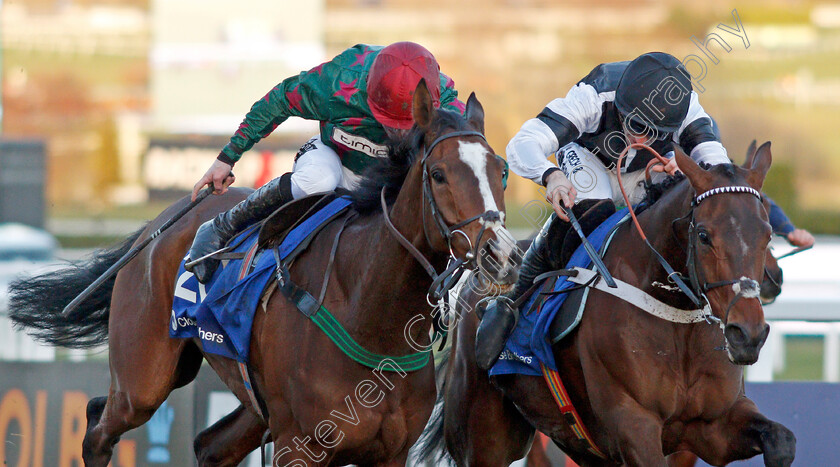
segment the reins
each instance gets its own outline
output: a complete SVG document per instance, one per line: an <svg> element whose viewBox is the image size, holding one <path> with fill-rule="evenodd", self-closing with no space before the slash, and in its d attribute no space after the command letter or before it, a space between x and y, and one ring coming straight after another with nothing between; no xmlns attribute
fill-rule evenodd
<svg viewBox="0 0 840 467"><path fill-rule="evenodd" d="M709 301L705 293L715 288L731 285L735 295L728 305L722 319L709 313L706 317L707 322L720 324L721 328L727 323L730 310L740 298L759 298L759 281L746 277L709 283L704 280L702 284L698 276L696 260L697 252L696 241L695 208L703 201L717 194L734 193L741 193L750 194L762 201L762 194L750 186L725 186L711 189L692 198L690 211L683 218L690 217L688 233L688 247L686 267L691 285L690 289L681 274L675 271L650 243L638 221L622 182L620 172L622 158L626 155L630 148L646 149L653 154L657 161L664 165L670 162L648 145L640 143L632 143L623 150L618 159L616 167L618 168L617 177L622 194L637 230L642 238L668 274L668 280L676 284L683 293L697 306L701 306L699 295L708 305ZM646 176L654 163L652 162L646 167Z"/></svg>
<svg viewBox="0 0 840 467"><path fill-rule="evenodd" d="M640 143L631 143L623 150L618 159L616 165L616 173L620 189L631 216L633 222L642 239L652 252L661 266L665 269L668 274L668 280L677 285L680 289L692 302L696 306L701 306L701 302L695 293L687 286L682 278L650 243L639 223L634 210L624 187L621 176L621 162L624 157L631 148L642 149L646 149L653 154L658 161L664 165L669 161L650 146ZM650 167L650 163L646 170L646 174Z"/></svg>

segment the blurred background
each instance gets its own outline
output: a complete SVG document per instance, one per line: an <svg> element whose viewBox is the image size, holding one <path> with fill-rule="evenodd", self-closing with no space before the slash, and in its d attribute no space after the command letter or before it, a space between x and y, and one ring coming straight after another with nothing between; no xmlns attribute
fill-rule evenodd
<svg viewBox="0 0 840 467"><path fill-rule="evenodd" d="M45 220L64 245L83 241L67 218L148 219L188 188L204 172L252 104L279 81L326 60L355 43L385 44L408 39L424 44L438 57L443 71L453 77L464 100L474 90L486 109L488 139L499 154L523 122L539 113L548 101L562 95L600 62L631 59L649 50L664 50L682 59L691 55L703 60L701 103L720 124L723 141L735 162L741 162L750 140L773 141L774 163L766 189L799 225L818 233L840 233L840 153L835 139L840 98L840 8L838 4L803 1L749 1L667 2L488 0L484 1L402 0L249 0L234 7L218 0L3 0L0 21L2 48L2 136L5 141L39 141L45 149ZM315 131L313 123L291 120L252 150L237 167L238 184L250 185L286 170L292 153ZM513 176L507 202L520 205L537 196L532 184ZM746 41L717 27L721 25L738 28L733 10L743 25ZM698 46L713 32L730 48L710 40L708 56ZM95 234L104 235L119 225L103 223ZM692 75L702 71L697 61L689 58Z"/></svg>
<svg viewBox="0 0 840 467"><path fill-rule="evenodd" d="M673 1L423 0L0 0L0 315L4 313L5 285L16 274L50 270L59 260L80 258L94 247L107 245L130 233L188 191L215 158L254 101L281 80L324 61L357 42L384 45L401 40L419 41L436 55L443 71L454 79L463 101L473 91L485 107L487 139L499 154L524 121L537 115L551 99L562 96L595 66L606 61L628 60L657 49L683 59L697 80L701 103L720 125L723 142L735 163L741 163L750 140L773 141L773 165L764 188L786 211L796 225L819 235L815 250L784 260L786 291L765 312L778 323L760 363L752 371L752 380L840 380L840 279L833 266L840 262L840 189L840 3L824 1L748 0ZM297 148L317 131L317 123L291 119L251 150L237 166L237 185L257 186L290 169ZM12 360L105 360L105 353L84 354L44 348L11 331L0 316L0 357ZM524 237L536 227L528 202L541 199L534 184L512 175L506 195L509 225ZM24 393L37 413L39 381ZM203 407L194 424L204 426L215 409ZM107 386L107 365L89 370L103 377L100 394ZM148 447L138 434L135 451ZM48 410L70 411L44 401ZM780 254L790 248L776 241ZM57 396L67 403L66 391Z"/></svg>

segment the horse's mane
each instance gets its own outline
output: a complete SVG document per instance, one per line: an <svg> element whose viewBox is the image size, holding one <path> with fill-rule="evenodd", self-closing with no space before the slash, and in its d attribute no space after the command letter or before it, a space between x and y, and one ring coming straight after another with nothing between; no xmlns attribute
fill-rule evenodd
<svg viewBox="0 0 840 467"><path fill-rule="evenodd" d="M651 206L663 196L667 192L686 178L684 174L680 173L667 177L661 182L654 184L646 185L646 194L643 203L646 206Z"/></svg>
<svg viewBox="0 0 840 467"><path fill-rule="evenodd" d="M386 187L386 202L389 206L394 202L407 175L419 155L424 135L422 130L415 125L402 141L389 140L387 144L388 148L388 156L374 161L363 173L358 186L349 193L356 210L363 214L380 209L380 192ZM453 128L457 130L466 128L467 122L460 114L452 111L437 109L435 124L436 128Z"/></svg>
<svg viewBox="0 0 840 467"><path fill-rule="evenodd" d="M667 192L672 188L687 178L681 172L676 175L665 178L662 182L646 186L646 195L644 201L644 206L650 206L658 200ZM700 167L707 171L714 166L716 172L719 172L734 181L736 178L736 166L732 164L720 164L713 166L708 163L699 163Z"/></svg>

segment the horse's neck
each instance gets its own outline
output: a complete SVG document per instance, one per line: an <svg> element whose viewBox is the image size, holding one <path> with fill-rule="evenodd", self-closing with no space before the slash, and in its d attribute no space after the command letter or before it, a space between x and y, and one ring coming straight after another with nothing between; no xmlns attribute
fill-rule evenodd
<svg viewBox="0 0 840 467"><path fill-rule="evenodd" d="M667 192L646 211L639 216L639 222L650 243L662 256L675 271L686 276L687 246L677 236L673 226L674 221L685 216L690 208L690 202L693 191L686 181ZM633 262L638 280L636 285L660 300L681 308L693 307L691 303L684 294L677 292L669 292L667 286L673 290L674 285L669 279L666 271L631 225L630 240L631 244L630 251L640 251L641 258ZM661 284L666 287L655 287L654 283Z"/></svg>
<svg viewBox="0 0 840 467"><path fill-rule="evenodd" d="M426 318L422 323L411 327L412 338L418 343L424 342L423 335L431 322L428 318L432 310L426 301L426 294L431 284L431 279L419 263L397 239L387 226L384 215L376 215L369 219L361 234L367 239L365 251L348 252L359 262L366 262L362 269L353 268L358 276L346 278L354 285L350 300L352 325L362 334L394 336L393 349L407 348L405 333L407 324L419 316ZM439 272L444 268L447 256L433 250L428 244L423 226L423 216L424 202L419 172L415 166L410 172L390 212L390 219L399 232L415 246ZM429 231L430 236L438 232Z"/></svg>

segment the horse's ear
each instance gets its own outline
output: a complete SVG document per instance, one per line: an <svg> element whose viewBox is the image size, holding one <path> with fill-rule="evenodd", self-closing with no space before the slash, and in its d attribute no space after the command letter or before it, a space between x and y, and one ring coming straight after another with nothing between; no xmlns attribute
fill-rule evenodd
<svg viewBox="0 0 840 467"><path fill-rule="evenodd" d="M474 92L472 92L469 97L466 104L465 116L468 121L475 129L483 134L484 132L484 111Z"/></svg>
<svg viewBox="0 0 840 467"><path fill-rule="evenodd" d="M434 108L432 98L425 81L425 79L421 79L416 88L413 96L412 107L412 115L415 122L420 128L428 128L433 120L434 112Z"/></svg>
<svg viewBox="0 0 840 467"><path fill-rule="evenodd" d="M753 160L756 150L757 142L754 138L750 144L748 148L746 153L746 157L742 167L749 169L752 165Z"/></svg>
<svg viewBox="0 0 840 467"><path fill-rule="evenodd" d="M712 180L712 175L702 168L689 156L684 153L680 147L675 145L674 148L675 156L678 167L686 176L697 194L703 192L710 188Z"/></svg>
<svg viewBox="0 0 840 467"><path fill-rule="evenodd" d="M760 191L763 185L767 172L768 172L772 162L771 147L771 142L766 142L756 151L751 164L749 168L750 172L748 176L748 182L755 189Z"/></svg>

